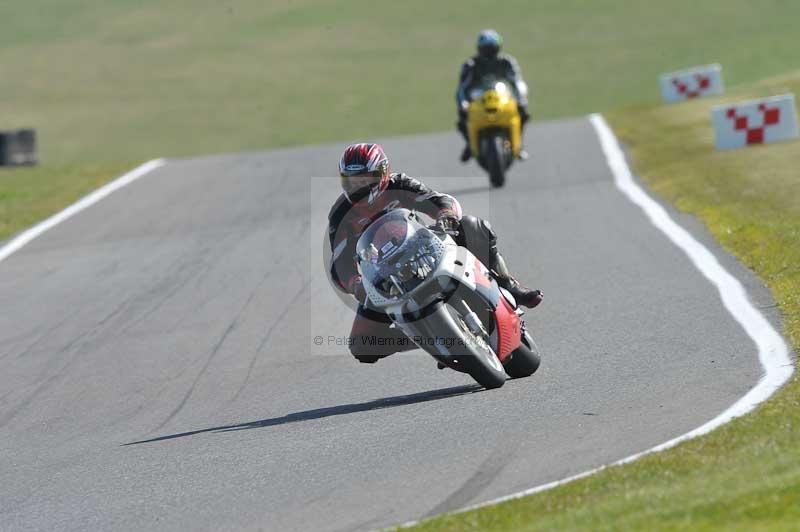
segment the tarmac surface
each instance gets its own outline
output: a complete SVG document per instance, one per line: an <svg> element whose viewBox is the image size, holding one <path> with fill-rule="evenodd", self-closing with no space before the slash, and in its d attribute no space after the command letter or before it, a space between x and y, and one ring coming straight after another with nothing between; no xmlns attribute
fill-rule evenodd
<svg viewBox="0 0 800 532"><path fill-rule="evenodd" d="M0 265L0 530L358 530L379 528L456 509L564 477L628 456L691 430L717 415L754 385L761 373L753 343L725 310L716 291L678 250L616 189L592 127L585 118L534 124L525 137L531 160L513 166L506 187L494 191L477 165L457 162L462 143L455 133L384 139L393 166L457 196L466 212L489 218L500 237L500 246L516 276L547 294L544 303L525 317L543 353L539 373L483 392L466 374L437 370L434 360L420 350L390 357L374 365L359 365L341 343L354 317L326 281L322 256L327 211L338 194L337 161L343 144L172 161L39 237ZM712 250L762 308L773 304L766 288L717 246L696 220L670 210L677 220Z"/></svg>

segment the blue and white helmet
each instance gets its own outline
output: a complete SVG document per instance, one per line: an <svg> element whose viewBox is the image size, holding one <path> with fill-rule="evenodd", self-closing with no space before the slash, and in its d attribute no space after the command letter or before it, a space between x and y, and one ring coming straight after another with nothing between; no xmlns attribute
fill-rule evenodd
<svg viewBox="0 0 800 532"><path fill-rule="evenodd" d="M490 29L480 31L477 41L477 46L478 54L483 57L490 58L496 57L502 46L502 38L497 31Z"/></svg>

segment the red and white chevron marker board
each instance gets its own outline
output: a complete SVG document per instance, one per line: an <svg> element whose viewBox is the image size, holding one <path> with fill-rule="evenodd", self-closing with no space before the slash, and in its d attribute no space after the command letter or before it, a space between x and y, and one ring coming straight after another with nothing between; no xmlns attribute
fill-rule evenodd
<svg viewBox="0 0 800 532"><path fill-rule="evenodd" d="M792 93L778 96L728 105L717 106L712 109L712 121L715 133L716 147L721 150L741 148L750 145L754 145L798 138L798 127L795 103L795 98Z"/></svg>
<svg viewBox="0 0 800 532"><path fill-rule="evenodd" d="M722 70L720 64L713 64L660 75L660 87L664 101L668 103L675 103L699 97L724 94L724 86L722 78Z"/></svg>

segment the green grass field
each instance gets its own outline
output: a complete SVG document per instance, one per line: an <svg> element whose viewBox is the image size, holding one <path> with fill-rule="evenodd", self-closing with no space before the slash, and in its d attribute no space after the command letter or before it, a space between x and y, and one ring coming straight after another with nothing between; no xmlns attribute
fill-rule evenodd
<svg viewBox="0 0 800 532"><path fill-rule="evenodd" d="M716 101L703 100L671 108L658 105L657 73L714 60L723 64L731 99L800 89L800 75L755 81L798 69L797 36L800 1L705 0L664 2L608 0L511 2L383 3L301 0L266 2L87 0L7 1L0 5L0 128L32 126L40 130L41 167L0 170L0 241L140 162L158 156L183 156L448 129L453 125L453 92L460 61L472 51L475 32L492 25L504 34L508 50L517 56L533 90L535 119L619 109L606 114L630 150L638 171L654 191L704 220L723 245L759 274L771 288L785 316L787 332L796 350L800 344L800 186L795 171L800 161L800 142L726 153L713 151L707 108ZM472 513L441 518L424 524L422 530L679 529L797 530L800 510L800 387L796 380L754 414L680 447L537 496Z"/></svg>
<svg viewBox="0 0 800 532"><path fill-rule="evenodd" d="M534 118L574 115L657 99L656 75L662 71L710 61L723 62L728 84L747 82L783 72L796 61L796 22L800 17L800 3L790 0L674 0L669 2L609 0L553 0L493 2L386 2L311 0L160 0L7 0L0 4L0 129L33 126L40 132L41 169L0 170L0 240L66 204L127 165L157 157L249 150L326 141L346 141L374 136L451 129L454 119L453 95L460 62L473 51L476 31L492 25L504 34L507 50L516 55L532 88Z"/></svg>
<svg viewBox="0 0 800 532"><path fill-rule="evenodd" d="M434 519L413 530L435 531L641 530L800 530L800 382L795 375L790 383L754 413L738 419L704 437L622 467L611 468L589 478L535 496L477 511ZM714 149L709 110L715 104L787 92L800 93L800 72L737 89L723 98L700 100L676 106L638 105L607 113L612 127L629 150L637 170L651 190L704 221L719 242L767 282L785 319L785 332L796 352L800 351L800 181L796 172L800 159L800 140L728 152L718 152Z"/></svg>

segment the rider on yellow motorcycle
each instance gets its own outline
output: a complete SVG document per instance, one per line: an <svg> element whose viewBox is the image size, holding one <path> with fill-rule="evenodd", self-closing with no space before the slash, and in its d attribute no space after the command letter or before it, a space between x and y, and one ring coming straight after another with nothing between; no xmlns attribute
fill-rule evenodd
<svg viewBox="0 0 800 532"><path fill-rule="evenodd" d="M466 145L461 155L461 160L466 163L473 155L470 146L468 134L467 121L471 90L482 83L483 79L489 76L509 82L514 93L523 128L530 116L527 110L528 88L522 77L518 63L511 55L500 53L502 42L501 36L495 30L484 30L478 35L477 49L478 53L464 62L462 66L458 88L456 92L456 99L458 114L457 128L466 141ZM523 160L527 158L527 153L521 149L518 157Z"/></svg>

